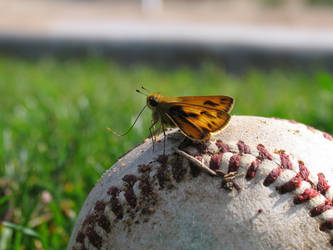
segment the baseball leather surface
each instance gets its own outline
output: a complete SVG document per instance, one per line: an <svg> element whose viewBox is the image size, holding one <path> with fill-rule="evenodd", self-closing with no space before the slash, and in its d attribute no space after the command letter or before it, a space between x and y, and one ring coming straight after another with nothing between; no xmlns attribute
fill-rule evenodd
<svg viewBox="0 0 333 250"><path fill-rule="evenodd" d="M248 116L233 116L229 125L225 130L213 136L209 142L203 145L190 142L176 129L168 132L166 144L166 155L163 155L163 135L157 142L153 153L152 143L149 139L129 152L107 171L95 186L84 203L71 236L68 249L330 249L333 237L333 215L332 202L333 192L330 186L333 181L333 140L331 135L294 121ZM209 168L209 172L200 170L199 165Z"/></svg>

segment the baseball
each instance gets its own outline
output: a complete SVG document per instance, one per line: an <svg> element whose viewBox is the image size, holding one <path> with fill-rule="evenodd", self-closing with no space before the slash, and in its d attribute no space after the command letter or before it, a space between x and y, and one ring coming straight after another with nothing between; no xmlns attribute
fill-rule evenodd
<svg viewBox="0 0 333 250"><path fill-rule="evenodd" d="M333 192L331 187L333 180L333 139L331 135L300 123L281 119L245 116L233 116L228 127L223 131L212 136L209 142L202 144L194 143L187 139L176 129L167 132L165 154L163 156L163 134L153 147L150 138L129 152L107 171L91 191L82 208L75 225L67 250L84 249L328 249L333 247L333 213L332 204Z"/></svg>

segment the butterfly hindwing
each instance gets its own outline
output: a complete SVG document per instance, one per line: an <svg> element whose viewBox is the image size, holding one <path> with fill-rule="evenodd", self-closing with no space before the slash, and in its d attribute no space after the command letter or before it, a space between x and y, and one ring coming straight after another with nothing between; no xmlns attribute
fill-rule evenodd
<svg viewBox="0 0 333 250"><path fill-rule="evenodd" d="M176 126L180 128L183 133L189 137L195 140L204 140L210 137L210 133L216 132L224 128L228 123L230 119L230 115L226 112L221 110L212 109L208 107L183 103L181 104L174 104L169 107L167 114L170 119L174 122Z"/></svg>

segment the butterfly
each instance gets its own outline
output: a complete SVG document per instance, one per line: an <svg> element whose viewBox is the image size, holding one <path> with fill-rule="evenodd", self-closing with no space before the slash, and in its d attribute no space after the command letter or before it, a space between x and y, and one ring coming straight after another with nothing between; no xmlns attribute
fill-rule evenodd
<svg viewBox="0 0 333 250"><path fill-rule="evenodd" d="M229 114L233 107L234 103L234 99L228 96L217 95L215 96L193 96L169 97L154 93L147 95L137 89L136 91L147 96L146 99L146 105L141 111L133 124L127 132L121 135L108 128L108 130L120 136L127 134L146 107L150 108L152 111L152 124L149 129L151 137L158 133L162 128L164 135L166 127L178 127L184 135L193 141L200 142L204 142L208 140L212 134L220 131L226 127L229 122L231 117ZM156 129L154 129L157 124L161 125ZM147 91L143 86L141 87Z"/></svg>

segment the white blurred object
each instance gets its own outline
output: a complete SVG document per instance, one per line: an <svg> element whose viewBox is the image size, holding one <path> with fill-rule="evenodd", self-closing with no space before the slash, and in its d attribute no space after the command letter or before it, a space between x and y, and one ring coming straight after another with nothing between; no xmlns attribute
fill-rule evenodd
<svg viewBox="0 0 333 250"><path fill-rule="evenodd" d="M54 24L49 31L49 36L54 37L67 37L87 39L102 39L136 41L170 41L216 45L217 44L228 44L250 46L258 46L269 49L291 49L295 51L305 49L318 51L333 50L333 28L316 29L306 28L297 28L278 26L267 26L263 25L259 26L228 24L214 24L198 23L192 24L176 22L162 22L160 21L152 22L145 20L122 20L115 22L101 20L96 22L81 20L64 20Z"/></svg>
<svg viewBox="0 0 333 250"><path fill-rule="evenodd" d="M161 11L163 8L163 0L141 0L141 9L144 11Z"/></svg>

